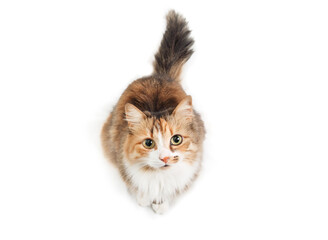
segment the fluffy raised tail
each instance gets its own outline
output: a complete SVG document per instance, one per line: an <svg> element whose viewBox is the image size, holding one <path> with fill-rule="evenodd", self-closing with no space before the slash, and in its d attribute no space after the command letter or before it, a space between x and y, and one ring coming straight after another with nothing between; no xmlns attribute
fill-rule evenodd
<svg viewBox="0 0 328 240"><path fill-rule="evenodd" d="M190 31L187 24L186 19L172 10L166 15L167 23L166 30L164 34L158 51L155 56L154 67L154 73L156 74L165 75L169 76L172 80L179 81L181 71L184 64L191 56L193 53L192 47L194 40L190 36Z"/></svg>

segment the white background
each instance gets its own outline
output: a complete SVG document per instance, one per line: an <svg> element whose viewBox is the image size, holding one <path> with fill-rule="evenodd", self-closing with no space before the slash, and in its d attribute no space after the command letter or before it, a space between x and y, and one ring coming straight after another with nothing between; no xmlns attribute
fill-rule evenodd
<svg viewBox="0 0 328 240"><path fill-rule="evenodd" d="M0 239L253 239L328 239L328 33L328 8L324 1L180 1L120 1L0 1ZM193 96L194 106L202 114L207 130L203 169L199 178L190 191L177 200L168 213L162 216L154 214L151 209L141 208L129 195L115 168L104 158L99 138L102 125L122 92L131 81L151 73L153 57L159 45L165 26L165 15L169 9L175 9L187 18L195 41L195 53L184 68L183 85L188 93Z"/></svg>

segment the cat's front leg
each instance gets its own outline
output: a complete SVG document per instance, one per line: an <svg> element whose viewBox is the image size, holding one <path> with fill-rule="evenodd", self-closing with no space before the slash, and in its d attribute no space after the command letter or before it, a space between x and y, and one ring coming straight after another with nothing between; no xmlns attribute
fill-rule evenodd
<svg viewBox="0 0 328 240"><path fill-rule="evenodd" d="M166 212L169 208L169 201L163 201L160 203L153 202L152 205L152 209L158 214L162 214Z"/></svg>
<svg viewBox="0 0 328 240"><path fill-rule="evenodd" d="M140 206L145 207L150 206L151 202L152 202L147 195L141 192L137 192L136 197L137 202Z"/></svg>

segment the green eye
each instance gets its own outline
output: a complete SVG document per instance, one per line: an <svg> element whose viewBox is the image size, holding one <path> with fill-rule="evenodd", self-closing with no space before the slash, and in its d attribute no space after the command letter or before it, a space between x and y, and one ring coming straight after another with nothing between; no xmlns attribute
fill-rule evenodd
<svg viewBox="0 0 328 240"><path fill-rule="evenodd" d="M145 139L142 144L143 144L144 147L148 149L150 149L154 148L155 144L155 142L151 139Z"/></svg>
<svg viewBox="0 0 328 240"><path fill-rule="evenodd" d="M172 145L177 145L181 144L183 139L181 135L174 135L173 137L172 135L171 142Z"/></svg>

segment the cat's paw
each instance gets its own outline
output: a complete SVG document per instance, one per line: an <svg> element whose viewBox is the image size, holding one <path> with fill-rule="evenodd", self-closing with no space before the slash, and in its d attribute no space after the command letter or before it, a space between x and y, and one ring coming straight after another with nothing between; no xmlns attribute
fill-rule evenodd
<svg viewBox="0 0 328 240"><path fill-rule="evenodd" d="M152 203L152 208L154 211L155 212L158 214L162 214L166 212L169 208L169 204L168 201L164 201L164 202L157 204L159 203Z"/></svg>
<svg viewBox="0 0 328 240"><path fill-rule="evenodd" d="M151 200L150 202L149 198L145 197L144 195L138 194L136 197L137 202L140 206L145 207L146 207L150 206Z"/></svg>

